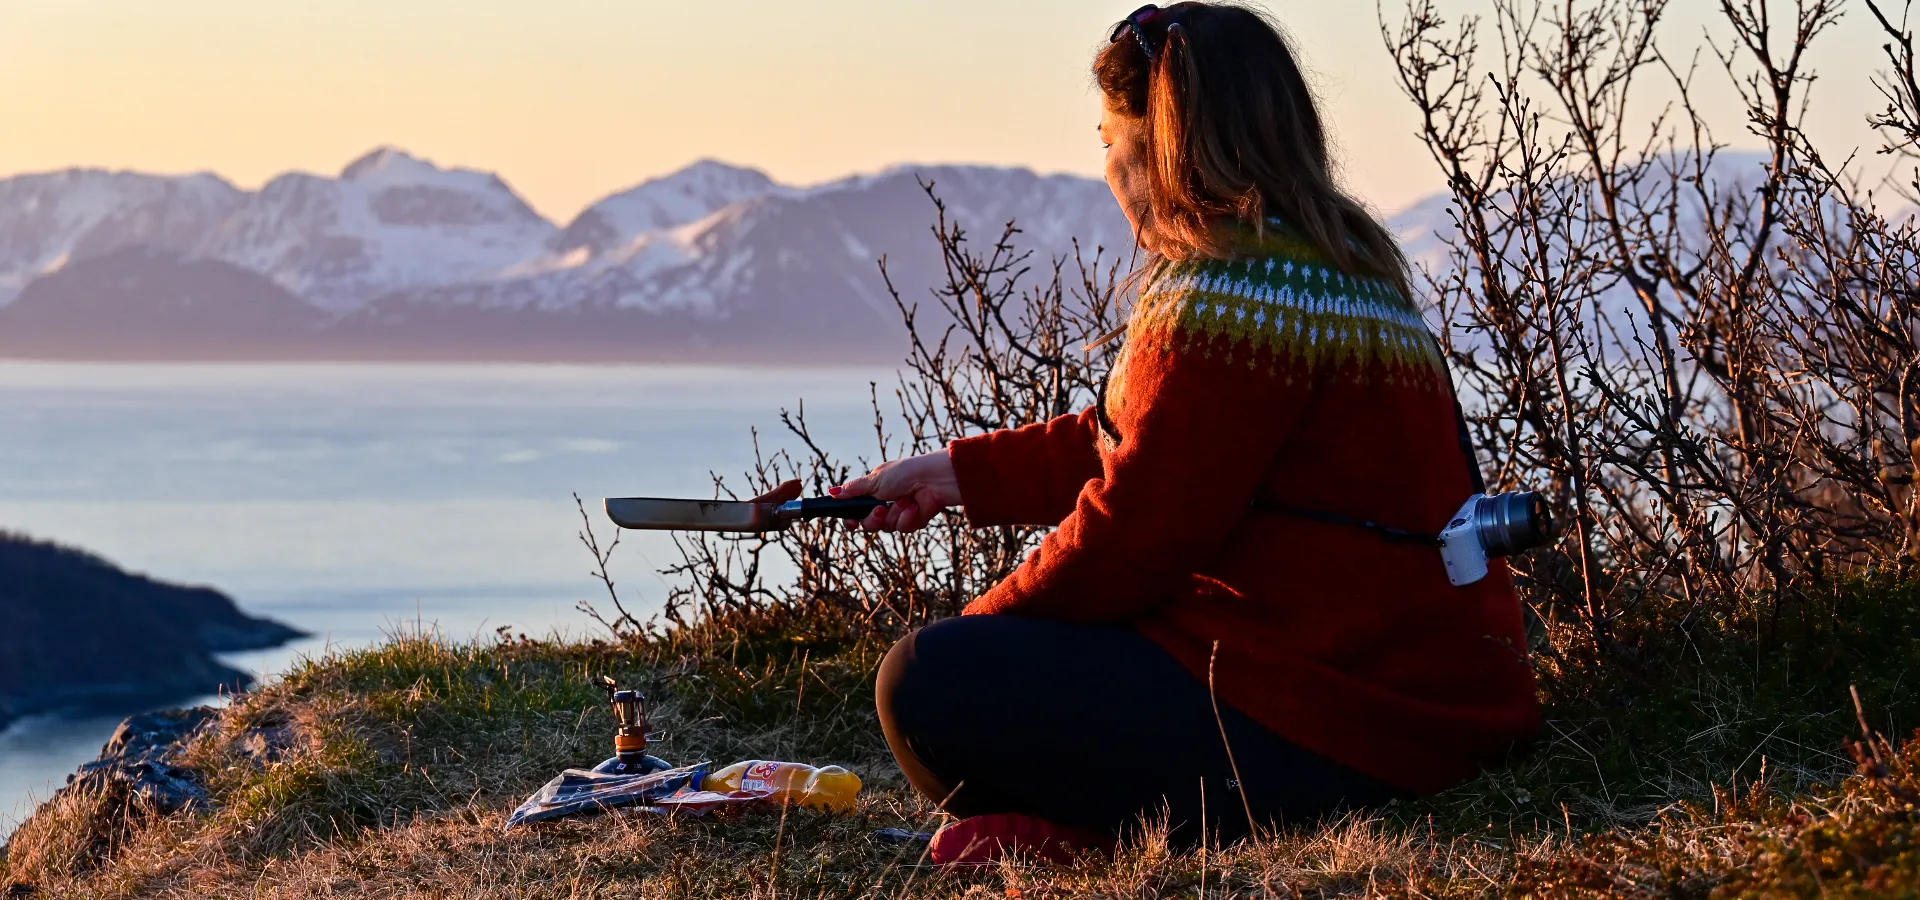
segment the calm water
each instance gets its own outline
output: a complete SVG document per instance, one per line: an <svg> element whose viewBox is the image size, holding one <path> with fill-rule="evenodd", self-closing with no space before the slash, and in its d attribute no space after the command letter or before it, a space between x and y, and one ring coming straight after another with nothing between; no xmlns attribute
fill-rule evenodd
<svg viewBox="0 0 1920 900"><path fill-rule="evenodd" d="M323 365L121 365L0 362L0 527L79 546L158 579L218 586L248 611L279 619L315 635L286 648L239 655L229 662L264 675L283 670L297 656L373 642L394 628L425 622L456 638L486 634L502 624L527 633L588 632L595 625L573 607L580 600L602 601L605 589L586 576L592 560L575 538L581 523L570 493L585 497L597 527L608 528L595 503L608 495L710 496L712 471L737 479L753 463L752 428L769 450L782 444L777 412L803 399L817 438L851 456L872 446L868 382L892 380L886 370L769 370L663 367ZM121 716L24 720L0 735L0 836L80 762L93 757ZM658 609L667 585L653 570L677 558L667 535L628 532L619 549L613 574L639 615Z"/></svg>

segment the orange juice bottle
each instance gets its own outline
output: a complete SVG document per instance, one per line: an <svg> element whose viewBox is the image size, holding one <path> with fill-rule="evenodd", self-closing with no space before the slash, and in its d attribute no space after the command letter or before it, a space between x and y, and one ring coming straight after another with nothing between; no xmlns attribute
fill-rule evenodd
<svg viewBox="0 0 1920 900"><path fill-rule="evenodd" d="M796 803L806 806L837 811L852 810L862 784L858 776L839 766L817 767L801 763L749 760L736 763L711 772L702 784L704 790L727 792L739 790L767 794L777 803Z"/></svg>

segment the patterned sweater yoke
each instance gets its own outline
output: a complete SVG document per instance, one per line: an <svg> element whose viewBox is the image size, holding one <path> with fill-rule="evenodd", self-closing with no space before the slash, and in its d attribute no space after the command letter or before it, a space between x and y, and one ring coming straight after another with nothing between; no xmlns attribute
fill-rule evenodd
<svg viewBox="0 0 1920 900"><path fill-rule="evenodd" d="M1338 367L1359 378L1445 386L1445 364L1417 309L1398 287L1386 279L1350 275L1334 267L1316 247L1292 235L1272 232L1246 244L1236 258L1163 262L1148 279L1129 326L1129 342L1173 339L1175 346L1208 354L1223 353L1250 366L1290 380L1302 369L1312 373Z"/></svg>

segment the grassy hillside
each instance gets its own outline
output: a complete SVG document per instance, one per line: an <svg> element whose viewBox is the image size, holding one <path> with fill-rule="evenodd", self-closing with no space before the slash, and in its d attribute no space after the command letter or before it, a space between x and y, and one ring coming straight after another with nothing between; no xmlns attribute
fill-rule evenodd
<svg viewBox="0 0 1920 900"><path fill-rule="evenodd" d="M1579 896L1913 895L1920 892L1920 744L1880 746L1871 772L1857 774L1845 742L1859 731L1847 686L1858 683L1869 717L1912 723L1910 678L1920 674L1920 651L1910 625L1920 608L1920 583L1888 579L1846 585L1852 615L1807 629L1790 656L1742 658L1737 640L1678 649L1662 662L1675 675L1668 690L1600 695L1549 677L1555 699L1547 738L1507 767L1434 800L1223 848L1175 854L1153 838L1109 861L1089 859L1076 866L1015 865L956 875L919 865L918 850L870 841L874 828L937 826L937 814L909 794L892 768L872 710L871 677L888 639L831 609L726 616L620 643L554 643L518 638L455 646L429 635L397 635L382 646L317 660L242 698L179 749L179 761L202 776L216 805L163 817L110 790L65 794L21 828L0 871L13 896L561 897L944 896L1485 896L1510 893ZM604 674L651 685L667 737L655 750L673 761L770 757L844 763L869 783L855 815L763 809L678 820L631 811L501 832L507 812L557 770L607 756L612 720L589 677Z"/></svg>

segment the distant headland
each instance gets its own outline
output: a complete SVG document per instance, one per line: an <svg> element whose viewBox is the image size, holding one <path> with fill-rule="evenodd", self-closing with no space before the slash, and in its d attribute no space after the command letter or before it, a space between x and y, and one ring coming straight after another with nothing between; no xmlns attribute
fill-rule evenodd
<svg viewBox="0 0 1920 900"><path fill-rule="evenodd" d="M169 584L122 570L96 555L0 530L0 728L23 716L62 711L130 712L147 705L181 700L250 682L248 674L221 663L214 654L273 647L302 636L302 632L278 622L246 615L225 595L213 589Z"/></svg>

